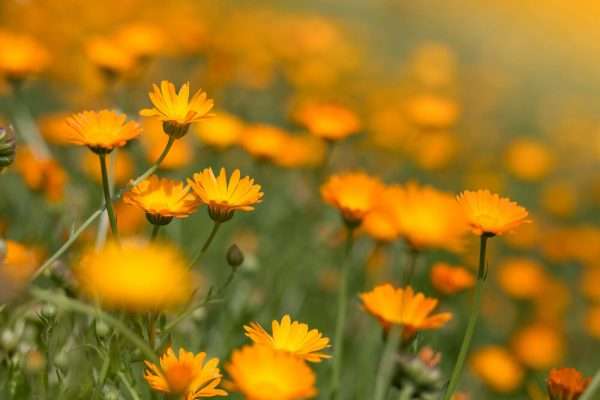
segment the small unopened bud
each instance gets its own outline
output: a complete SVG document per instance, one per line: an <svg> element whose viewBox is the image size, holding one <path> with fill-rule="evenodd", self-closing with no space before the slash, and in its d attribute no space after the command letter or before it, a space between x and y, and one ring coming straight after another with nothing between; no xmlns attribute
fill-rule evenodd
<svg viewBox="0 0 600 400"><path fill-rule="evenodd" d="M14 349L17 345L19 341L19 337L14 331L9 329L5 329L0 335L0 339L2 346L5 350L10 351Z"/></svg>
<svg viewBox="0 0 600 400"><path fill-rule="evenodd" d="M107 336L110 332L110 328L104 321L98 320L97 320L95 324L95 328L97 336L101 338L103 338Z"/></svg>
<svg viewBox="0 0 600 400"><path fill-rule="evenodd" d="M227 252L226 257L228 263L231 267L235 269L241 265L244 261L244 255L239 247L235 244L234 244L229 247L229 248Z"/></svg>
<svg viewBox="0 0 600 400"><path fill-rule="evenodd" d="M15 136L13 130L9 127L6 128L0 127L0 172L5 168L9 166L14 160L16 149L16 143Z"/></svg>
<svg viewBox="0 0 600 400"><path fill-rule="evenodd" d="M53 304L47 304L42 307L41 314L45 317L49 319L54 317L56 315L57 309Z"/></svg>

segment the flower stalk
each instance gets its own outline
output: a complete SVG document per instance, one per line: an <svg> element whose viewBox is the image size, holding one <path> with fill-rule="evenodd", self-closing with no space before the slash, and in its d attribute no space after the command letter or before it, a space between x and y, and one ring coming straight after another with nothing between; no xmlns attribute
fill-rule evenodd
<svg viewBox="0 0 600 400"><path fill-rule="evenodd" d="M401 342L402 331L402 327L398 325L394 325L387 334L385 344L380 363L376 379L374 400L384 400L386 397L390 383L394 368L394 357Z"/></svg>
<svg viewBox="0 0 600 400"><path fill-rule="evenodd" d="M119 238L117 222L112 202L112 198L108 174L106 156L106 152L99 152L98 155L100 163L102 178L102 183L106 209L109 219L112 233L115 240L119 242Z"/></svg>
<svg viewBox="0 0 600 400"><path fill-rule="evenodd" d="M200 259L205 252L206 252L213 240L222 223L218 221L214 221L214 223L211 231L208 237L200 250L193 258L190 264L190 267L193 267Z"/></svg>

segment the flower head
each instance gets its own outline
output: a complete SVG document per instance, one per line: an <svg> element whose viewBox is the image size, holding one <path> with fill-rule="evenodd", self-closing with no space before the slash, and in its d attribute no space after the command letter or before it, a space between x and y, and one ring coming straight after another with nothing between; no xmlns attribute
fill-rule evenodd
<svg viewBox="0 0 600 400"><path fill-rule="evenodd" d="M440 292L447 295L457 293L469 288L473 287L475 283L475 279L474 275L464 268L460 267L453 267L443 262L439 262L432 266L430 276L431 274L431 281L434 288Z"/></svg>
<svg viewBox="0 0 600 400"><path fill-rule="evenodd" d="M404 329L403 334L406 338L412 336L416 331L430 329L436 329L441 327L452 318L452 314L447 312L431 315L438 303L437 299L425 297L423 293L415 293L413 289L409 286L405 288L396 288L389 284L383 284L375 287L372 291L360 294L363 305L367 312L375 316L387 331L393 325L402 325Z"/></svg>
<svg viewBox="0 0 600 400"><path fill-rule="evenodd" d="M181 182L159 177L154 175L149 178L141 182L124 195L124 202L141 208L146 214L149 221L156 225L164 225L170 222L172 218L186 218L195 211L197 204L195 197L190 191L190 188Z"/></svg>
<svg viewBox="0 0 600 400"><path fill-rule="evenodd" d="M477 235L487 235L489 236L500 235L513 230L523 223L531 222L527 218L528 214L527 210L516 203L492 193L487 190L479 190L475 192L466 191L459 195L457 199L472 230Z"/></svg>
<svg viewBox="0 0 600 400"><path fill-rule="evenodd" d="M256 124L246 128L242 134L240 139L240 143L244 150L256 158L264 160L271 160L277 158L280 152L285 151L284 146L288 137L288 134L279 128L269 125L261 124Z"/></svg>
<svg viewBox="0 0 600 400"><path fill-rule="evenodd" d="M42 192L49 202L58 202L62 200L64 195L66 185L68 181L68 175L60 164L55 159L47 158L42 158L28 147L18 147L14 166L23 179L26 185L32 190Z"/></svg>
<svg viewBox="0 0 600 400"><path fill-rule="evenodd" d="M132 54L138 57L147 57L159 54L164 49L165 41L165 35L163 31L154 25L141 22L134 22L121 27L116 33L114 37L115 42Z"/></svg>
<svg viewBox="0 0 600 400"><path fill-rule="evenodd" d="M188 183L200 201L208 206L209 214L213 220L223 222L230 219L235 211L252 211L255 204L260 203L263 196L260 185L254 183L253 179L249 177L242 178L239 170L234 170L228 183L225 168L221 169L217 178L210 167L199 173L194 174L192 179L188 179Z"/></svg>
<svg viewBox="0 0 600 400"><path fill-rule="evenodd" d="M15 34L5 31L0 31L0 54L3 54L0 58L0 75L4 75L11 79L22 79L32 74L39 73L48 65L49 55L46 49L33 38L28 36Z"/></svg>
<svg viewBox="0 0 600 400"><path fill-rule="evenodd" d="M335 104L325 103L311 103L302 104L294 114L294 118L308 129L311 134L331 141L343 139L353 134L357 133L360 128L360 123L358 118L351 110Z"/></svg>
<svg viewBox="0 0 600 400"><path fill-rule="evenodd" d="M230 363L225 367L231 378L233 388L244 395L247 400L298 400L312 398L318 393L315 387L315 374L304 361L286 352L279 351L268 346L255 345L251 346L245 346L233 353Z"/></svg>
<svg viewBox="0 0 600 400"><path fill-rule="evenodd" d="M309 330L309 325L291 320L290 316L286 314L279 323L276 319L272 323L272 335L269 335L260 324L253 322L249 325L244 327L247 336L257 344L270 346L277 350L286 351L307 361L314 362L319 362L324 358L329 358L331 356L318 352L323 349L329 347L329 339L325 337L316 329Z"/></svg>
<svg viewBox="0 0 600 400"><path fill-rule="evenodd" d="M499 346L488 346L475 351L470 360L470 365L474 373L488 386L496 392L505 393L512 392L520 386L524 377L524 371L522 367L509 351Z"/></svg>
<svg viewBox="0 0 600 400"><path fill-rule="evenodd" d="M512 349L518 359L525 365L533 369L540 370L544 370L561 362L564 355L564 340L562 335L555 327L542 323L537 322L529 325L519 330L514 336L512 342Z"/></svg>
<svg viewBox="0 0 600 400"><path fill-rule="evenodd" d="M126 241L119 245L115 243L109 243L102 249L98 251L91 249L85 252L75 269L75 274L82 292L88 296L95 299L107 308L122 309L135 312L140 312L162 310L181 304L189 299L193 289L194 277L187 267L187 263L176 249L163 244L150 244L134 241Z"/></svg>
<svg viewBox="0 0 600 400"><path fill-rule="evenodd" d="M160 368L149 361L145 361L147 368L144 377L147 382L154 390L164 393L181 396L180 398L184 400L193 400L206 397L226 396L228 392L216 387L221 383L222 376L218 367L219 360L216 358L212 358L205 363L206 357L206 353L202 352L196 355L183 349L179 349L179 356L178 358L170 346L160 358Z"/></svg>
<svg viewBox="0 0 600 400"><path fill-rule="evenodd" d="M559 368L557 369L552 369L549 373L547 381L547 388L550 396L550 400L577 400L584 392L590 383L592 378L585 378L580 372L573 368Z"/></svg>
<svg viewBox="0 0 600 400"><path fill-rule="evenodd" d="M195 130L198 137L202 142L221 150L238 143L241 137L244 126L242 121L233 115L219 112L212 118L207 120L200 124L197 124Z"/></svg>
<svg viewBox="0 0 600 400"><path fill-rule="evenodd" d="M304 135L290 135L287 136L282 149L274 158L274 163L280 166L288 168L315 167L322 163L325 157L325 144L320 140L312 136Z"/></svg>
<svg viewBox="0 0 600 400"><path fill-rule="evenodd" d="M94 65L107 74L107 77L112 77L119 74L124 74L132 71L136 65L136 60L134 54L121 46L114 40L110 38L100 37L94 37L87 40L85 44L85 49L87 56Z"/></svg>
<svg viewBox="0 0 600 400"><path fill-rule="evenodd" d="M174 84L168 81L162 80L159 88L155 83L152 90L149 94L150 99L155 108L141 110L140 115L148 117L155 117L163 121L164 132L176 138L182 137L186 134L190 124L201 120L209 116L214 103L212 99L208 99L206 93L199 89L190 99L190 92L189 83L183 84L178 93Z"/></svg>
<svg viewBox="0 0 600 400"><path fill-rule="evenodd" d="M107 153L111 151L116 147L123 147L128 141L138 137L141 133L141 129L138 123L131 121L126 121L126 115L107 110L99 111L86 111L73 115L67 119L67 123L71 128L69 134L68 141L73 144L88 146L93 151L99 153Z"/></svg>

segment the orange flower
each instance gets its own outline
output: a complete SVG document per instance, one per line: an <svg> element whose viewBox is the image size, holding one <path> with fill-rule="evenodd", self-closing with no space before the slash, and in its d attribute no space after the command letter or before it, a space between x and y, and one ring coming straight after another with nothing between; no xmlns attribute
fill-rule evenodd
<svg viewBox="0 0 600 400"><path fill-rule="evenodd" d="M536 181L545 177L551 169L553 161L549 150L541 143L531 139L523 138L518 138L511 143L506 155L506 164L511 173L520 179L528 181Z"/></svg>
<svg viewBox="0 0 600 400"><path fill-rule="evenodd" d="M212 358L205 363L206 357L206 353L201 352L196 355L183 349L179 349L179 358L174 352L170 346L160 359L160 368L149 361L145 361L147 368L144 375L145 379L152 388L156 391L177 396L183 400L193 400L206 397L227 396L227 392L217 387L221 383L222 376L218 367L219 360L216 358Z"/></svg>
<svg viewBox="0 0 600 400"><path fill-rule="evenodd" d="M331 176L321 187L321 195L324 201L338 209L346 222L352 226L360 225L363 219L374 207L377 200L384 188L383 184L378 179L361 172L347 172Z"/></svg>
<svg viewBox="0 0 600 400"><path fill-rule="evenodd" d="M408 102L406 110L409 117L415 125L425 128L437 129L446 128L456 123L459 115L459 108L455 102L446 98L427 94L412 97Z"/></svg>
<svg viewBox="0 0 600 400"><path fill-rule="evenodd" d="M204 143L222 150L236 144L240 141L244 127L243 122L235 116L227 113L218 112L213 118L208 119L202 123L196 125L196 132L199 139Z"/></svg>
<svg viewBox="0 0 600 400"><path fill-rule="evenodd" d="M474 373L488 386L495 391L502 393L507 393L516 390L522 383L524 376L524 372L522 367L518 362L508 351L501 347L497 346L487 346L474 352L470 360L470 365Z"/></svg>
<svg viewBox="0 0 600 400"><path fill-rule="evenodd" d="M115 42L129 53L138 57L146 57L158 55L164 49L165 41L165 35L163 31L154 25L141 22L136 22L125 25L118 30L114 36Z"/></svg>
<svg viewBox="0 0 600 400"><path fill-rule="evenodd" d="M525 258L514 258L506 261L501 264L498 269L498 281L501 288L509 295L517 299L532 299L539 295L543 289L546 280L546 274L542 266L535 261Z"/></svg>
<svg viewBox="0 0 600 400"><path fill-rule="evenodd" d="M109 158L107 167L109 176L111 177L115 184L120 185L125 183L132 177L134 169L134 163L129 154L123 150L115 153L113 158ZM83 156L82 165L84 172L96 182L101 184L102 180L101 169L97 157L93 153L87 152Z"/></svg>
<svg viewBox="0 0 600 400"><path fill-rule="evenodd" d="M522 224L530 222L527 218L528 214L527 210L516 203L492 193L487 190L479 190L475 192L466 191L459 195L457 199L462 208L464 213L471 228L476 235L484 235L491 236L500 235L513 230Z"/></svg>
<svg viewBox="0 0 600 400"><path fill-rule="evenodd" d="M534 323L518 331L513 338L512 343L512 347L517 358L525 365L533 369L544 370L561 362L564 355L564 340L556 328L542 323Z"/></svg>
<svg viewBox="0 0 600 400"><path fill-rule="evenodd" d="M290 316L285 314L280 322L276 320L272 322L272 336L267 333L260 324L253 322L249 325L244 327L247 336L256 344L269 346L276 350L285 351L307 361L314 362L320 362L324 358L330 358L330 356L319 352L321 350L330 346L329 339L325 337L316 329L309 330L308 325L306 324L291 320Z"/></svg>
<svg viewBox="0 0 600 400"><path fill-rule="evenodd" d="M26 282L32 275L38 267L40 259L38 254L32 249L18 242L9 240L3 242L5 248L0 253L0 265L2 272L1 276L4 278L8 278L13 284L18 284ZM3 258L1 253L5 253Z"/></svg>
<svg viewBox="0 0 600 400"><path fill-rule="evenodd" d="M284 147L288 135L282 130L273 126L262 124L256 124L246 128L242 134L240 141L241 147L251 155L259 159L264 159L271 160L277 158L280 152L285 151Z"/></svg>
<svg viewBox="0 0 600 400"><path fill-rule="evenodd" d="M357 116L350 110L339 105L326 103L308 102L300 106L293 114L294 119L307 128L311 134L324 139L333 141L343 139L353 134L357 133L360 128L360 123Z"/></svg>
<svg viewBox="0 0 600 400"><path fill-rule="evenodd" d="M67 123L71 128L68 139L70 143L74 144L87 146L93 151L97 153L107 153L111 151L116 147L123 147L128 141L138 137L141 133L141 129L138 123L131 121L126 121L126 115L107 110L99 111L85 111L67 118Z"/></svg>
<svg viewBox="0 0 600 400"><path fill-rule="evenodd" d="M325 144L320 140L311 136L290 135L286 138L281 151L275 156L274 163L280 166L289 168L314 167L322 163L325 157Z"/></svg>
<svg viewBox="0 0 600 400"><path fill-rule="evenodd" d="M131 72L136 65L136 61L134 55L129 51L120 46L117 42L109 38L98 37L94 37L87 40L85 44L85 52L94 65L111 76Z"/></svg>
<svg viewBox="0 0 600 400"><path fill-rule="evenodd" d="M550 396L550 400L577 400L584 392L590 383L592 378L585 378L578 370L571 368L559 368L557 369L552 369L549 373L547 381L547 388Z"/></svg>
<svg viewBox="0 0 600 400"><path fill-rule="evenodd" d="M32 190L42 192L49 202L58 202L63 199L66 185L68 181L68 175L57 161L53 159L43 159L34 154L28 147L18 147L14 166L22 177L26 185Z"/></svg>
<svg viewBox="0 0 600 400"><path fill-rule="evenodd" d="M360 295L363 305L367 312L375 316L387 331L393 325L399 325L403 326L403 336L409 337L420 330L437 329L441 327L453 317L451 313L442 313L431 315L431 313L436 307L438 303L437 299L425 297L423 293L415 293L411 287L401 288L396 288L389 284L383 284L376 287L371 291Z"/></svg>
<svg viewBox="0 0 600 400"><path fill-rule="evenodd" d="M3 54L0 58L0 75L3 75L10 79L23 79L32 74L40 73L48 65L49 59L49 54L45 48L33 38L25 35L20 35L5 31L0 31L0 54Z"/></svg>
<svg viewBox="0 0 600 400"><path fill-rule="evenodd" d="M440 292L447 295L454 294L474 286L475 282L475 276L463 267L453 267L443 262L439 262L434 264L431 270L431 281L434 288Z"/></svg>
<svg viewBox="0 0 600 400"><path fill-rule="evenodd" d="M44 115L39 118L38 121L40 132L45 139L52 144L61 145L65 145L70 144L68 137L68 133L70 129L69 125L67 123L68 113L54 113Z"/></svg>

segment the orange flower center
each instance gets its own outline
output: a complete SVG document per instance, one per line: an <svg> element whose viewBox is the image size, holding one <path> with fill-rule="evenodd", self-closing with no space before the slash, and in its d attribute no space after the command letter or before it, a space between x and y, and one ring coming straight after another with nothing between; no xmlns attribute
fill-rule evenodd
<svg viewBox="0 0 600 400"><path fill-rule="evenodd" d="M181 394L186 392L189 386L192 382L194 377L194 372L190 365L184 364L179 363L170 367L165 371L166 379L168 383L169 389L172 393Z"/></svg>

